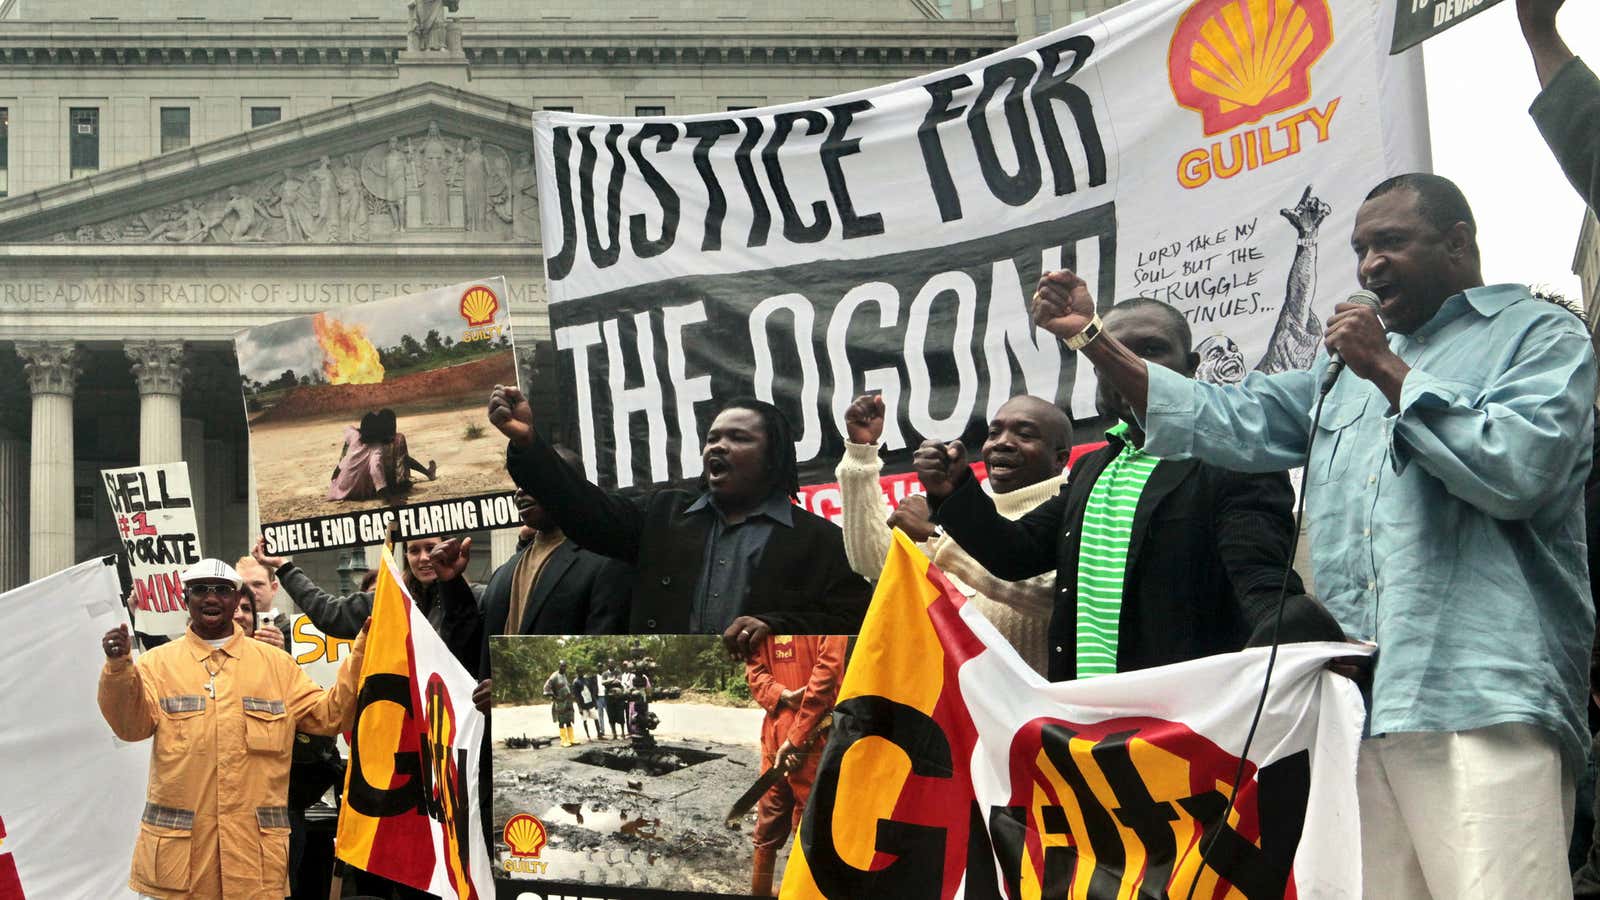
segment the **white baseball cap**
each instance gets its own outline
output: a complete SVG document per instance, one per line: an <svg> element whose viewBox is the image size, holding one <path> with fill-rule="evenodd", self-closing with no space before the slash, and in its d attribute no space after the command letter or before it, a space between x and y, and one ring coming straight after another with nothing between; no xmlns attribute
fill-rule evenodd
<svg viewBox="0 0 1600 900"><path fill-rule="evenodd" d="M236 570L227 564L217 559L208 558L202 560L187 570L181 573L180 580L186 586L191 583L199 581L225 581L230 582L236 590L242 585L242 578Z"/></svg>

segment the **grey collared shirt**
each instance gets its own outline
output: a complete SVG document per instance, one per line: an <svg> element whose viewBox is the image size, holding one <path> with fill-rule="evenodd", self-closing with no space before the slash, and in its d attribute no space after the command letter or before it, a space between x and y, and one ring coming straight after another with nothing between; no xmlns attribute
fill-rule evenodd
<svg viewBox="0 0 1600 900"><path fill-rule="evenodd" d="M792 504L787 496L776 492L741 522L730 525L709 494L705 493L687 508L686 513L712 516L711 527L707 534L702 570L693 593L689 630L694 633L720 633L741 613L750 590L750 580L760 561L775 524L788 528L793 528Z"/></svg>

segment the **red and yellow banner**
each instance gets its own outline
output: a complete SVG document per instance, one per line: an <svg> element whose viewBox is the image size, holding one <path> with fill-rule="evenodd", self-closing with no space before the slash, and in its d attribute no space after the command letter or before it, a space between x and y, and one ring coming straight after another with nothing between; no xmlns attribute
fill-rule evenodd
<svg viewBox="0 0 1600 900"><path fill-rule="evenodd" d="M1225 815L1266 662L1265 649L1229 654L1173 666L1063 684L1043 683L914 545L898 531L836 706L834 733L823 755L796 850L781 883L783 898L893 896L898 898L1063 897L1109 900L1142 897L1236 898L1353 896L1360 883L1354 775L1363 708L1354 685L1325 671L1326 660L1349 653L1344 644L1282 647L1273 676L1273 696L1244 766L1235 807Z"/></svg>
<svg viewBox="0 0 1600 900"><path fill-rule="evenodd" d="M485 900L493 896L489 859L480 824L477 774L485 718L470 703L474 680L458 663L407 594L389 552L385 551L375 591L372 622L368 638L335 848L338 858L357 868L436 895L461 900Z"/></svg>

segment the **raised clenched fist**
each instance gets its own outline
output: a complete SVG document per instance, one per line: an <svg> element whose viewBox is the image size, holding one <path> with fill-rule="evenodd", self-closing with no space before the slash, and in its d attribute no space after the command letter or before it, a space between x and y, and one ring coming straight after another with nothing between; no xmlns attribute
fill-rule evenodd
<svg viewBox="0 0 1600 900"><path fill-rule="evenodd" d="M879 443L884 429L885 405L882 395L863 395L856 398L845 411L846 436L851 443L864 445Z"/></svg>

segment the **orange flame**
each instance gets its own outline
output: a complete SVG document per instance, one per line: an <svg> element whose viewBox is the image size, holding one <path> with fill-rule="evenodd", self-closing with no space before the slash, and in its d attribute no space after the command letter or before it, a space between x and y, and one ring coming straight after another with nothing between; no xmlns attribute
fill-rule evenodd
<svg viewBox="0 0 1600 900"><path fill-rule="evenodd" d="M330 384L357 384L378 383L384 379L384 371L377 350L367 338L363 327L344 323L320 313L313 318L315 336L324 353L323 371Z"/></svg>

